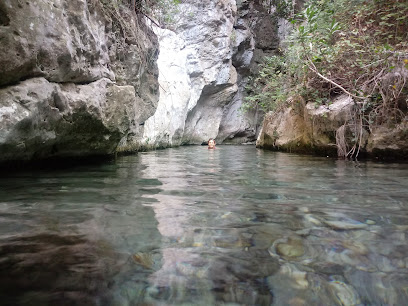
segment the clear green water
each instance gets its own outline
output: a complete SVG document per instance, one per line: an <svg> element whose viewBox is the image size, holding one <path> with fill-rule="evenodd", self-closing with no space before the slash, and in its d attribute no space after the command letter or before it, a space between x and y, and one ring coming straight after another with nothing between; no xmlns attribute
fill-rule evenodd
<svg viewBox="0 0 408 306"><path fill-rule="evenodd" d="M0 299L3 305L408 305L408 164L356 163L337 160L263 151L247 146L224 146L214 151L198 146L142 153L100 165L82 166L67 170L18 173L0 177Z"/></svg>

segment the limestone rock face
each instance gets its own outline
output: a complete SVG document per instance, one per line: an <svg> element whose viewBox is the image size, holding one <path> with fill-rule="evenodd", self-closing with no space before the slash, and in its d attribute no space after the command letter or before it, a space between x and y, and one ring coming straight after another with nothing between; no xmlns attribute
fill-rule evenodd
<svg viewBox="0 0 408 306"><path fill-rule="evenodd" d="M167 146L183 144L201 143L211 137L216 138L225 107L232 99L237 92L237 72L232 62L231 34L233 27L237 8L234 1L220 1L216 2L208 0L198 2L190 0L180 4L180 11L182 12L173 32L156 29L160 42L160 52L158 64L160 73L159 78L161 86L161 96L158 109L154 116L147 121L144 137L144 146Z"/></svg>
<svg viewBox="0 0 408 306"><path fill-rule="evenodd" d="M61 157L111 154L119 148L123 149L143 136L143 122L153 114L157 106L158 98L157 66L155 60L157 56L157 39L153 32L145 26L143 18L132 13L125 7L120 7L121 19L129 33L121 33L117 21L99 1L74 0L70 1L52 0L30 1L19 1L5 0L0 3L0 161L41 159L51 157Z"/></svg>
<svg viewBox="0 0 408 306"><path fill-rule="evenodd" d="M372 130L369 136L367 146L367 151L372 155L376 157L386 154L398 157L406 160L408 157L408 118L406 117L404 121L397 125L392 127L386 126L381 126L376 128Z"/></svg>
<svg viewBox="0 0 408 306"><path fill-rule="evenodd" d="M296 98L291 101L290 106L279 112L273 113L269 113L265 116L262 128L256 143L258 147L295 152L321 154L335 156L337 155L336 135L340 128L353 126L352 116L355 105L353 99L346 95L343 95L334 100L329 106L315 106L313 102L305 104L300 98ZM361 144L360 153L375 157L387 157L408 158L408 146L406 140L408 136L408 127L407 120L403 120L401 123L391 127L384 125L376 127L369 131L361 127ZM346 139L350 148L353 143Z"/></svg>
<svg viewBox="0 0 408 306"><path fill-rule="evenodd" d="M146 122L142 147L164 147L182 144L199 144L205 142L210 138L216 138L218 143L242 143L255 140L258 131L257 127L261 118L255 111L244 114L239 110L244 100L248 76L254 72L254 54L263 48L258 54L264 55L279 45L276 35L267 35L262 32L277 33L276 25L270 22L271 18L265 8L248 1L225 0L216 2L208 0L200 1L186 0L180 4L178 20L172 31L156 30L160 43L159 65L160 99L158 108L154 116ZM255 39L259 39L258 46Z"/></svg>
<svg viewBox="0 0 408 306"><path fill-rule="evenodd" d="M291 152L317 153L321 153L335 156L337 154L336 143L336 130L348 121L348 116L354 105L353 100L347 96L340 96L328 107L323 105L316 107L314 103L306 103L299 97L295 97L290 102L291 106L275 113L268 113L265 117L262 129L257 140L257 146L273 149L280 149Z"/></svg>
<svg viewBox="0 0 408 306"><path fill-rule="evenodd" d="M77 0L69 1L52 0L18 2L18 1L4 0L2 4L2 10L9 20L8 24L0 27L0 34L2 38L0 46L0 85L9 84L32 76L43 76L51 82L87 82L94 81L103 77L113 78L114 74L108 67L109 59L108 52L108 38L104 30L104 21L101 14L96 14L88 9L86 1Z"/></svg>
<svg viewBox="0 0 408 306"><path fill-rule="evenodd" d="M119 141L131 131L131 126L143 119L135 106L135 92L133 86L117 86L110 80L105 78L86 85L65 84L51 83L43 78L33 78L22 82L18 85L0 90L0 100L2 104L0 111L0 148L2 161L40 159L50 157L62 157L110 154L114 152Z"/></svg>
<svg viewBox="0 0 408 306"><path fill-rule="evenodd" d="M171 31L156 28L154 33L141 16L131 13L126 6L113 7L110 1L82 0L65 1L59 0L45 0L30 2L5 0L0 3L0 81L2 99L0 101L0 121L1 129L0 146L5 149L0 155L0 162L14 159L32 159L63 156L81 156L189 144L198 144L215 137L218 143L241 143L255 141L261 116L255 111L244 114L240 112L249 76L257 71L256 67L263 55L272 54L280 44L276 21L271 21L269 9L255 1L220 0L182 1ZM24 131L24 123L31 127ZM160 49L156 38L160 36Z"/></svg>
<svg viewBox="0 0 408 306"><path fill-rule="evenodd" d="M181 39L172 31L161 29L156 29L160 44L160 52L158 60L160 91L160 100L155 115L146 120L144 128L144 135L143 140L140 146L146 148L163 147L176 146L181 144L181 138L183 134L191 93L190 88L191 83L189 78L186 64L189 54L185 47L185 42Z"/></svg>
<svg viewBox="0 0 408 306"><path fill-rule="evenodd" d="M276 113L268 113L265 117L261 131L257 141L257 146L267 148L283 148L289 151L295 150L308 145L310 142L310 136L308 132L306 124L302 116L298 114L293 108L288 108L283 111Z"/></svg>

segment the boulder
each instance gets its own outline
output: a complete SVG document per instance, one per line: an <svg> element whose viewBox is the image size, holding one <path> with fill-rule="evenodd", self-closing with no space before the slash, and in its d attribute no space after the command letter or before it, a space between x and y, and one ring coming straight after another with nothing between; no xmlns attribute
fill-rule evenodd
<svg viewBox="0 0 408 306"><path fill-rule="evenodd" d="M348 96L340 96L327 106L323 105L318 106L314 103L310 102L306 104L301 97L294 97L288 102L290 107L283 107L279 112L272 112L266 115L264 121L263 126L257 141L257 146L267 148L287 151L292 152L313 153L336 156L337 155L336 138L336 131L342 126L349 123L350 119L350 115L354 106L354 101Z"/></svg>
<svg viewBox="0 0 408 306"><path fill-rule="evenodd" d="M302 115L298 113L292 108L285 108L287 109L277 112L269 112L264 119L262 128L257 140L256 145L259 147L271 149L282 149L291 152L295 152L304 151L310 149L311 145L310 133Z"/></svg>
<svg viewBox="0 0 408 306"><path fill-rule="evenodd" d="M16 160L32 160L53 157L64 157L98 155L113 154L120 140L132 132L132 127L145 118L138 110L137 101L133 86L118 86L108 79L102 79L86 85L64 84L52 83L43 78L33 78L22 82L18 85L0 89L0 146L1 150L0 162Z"/></svg>
<svg viewBox="0 0 408 306"><path fill-rule="evenodd" d="M374 157L381 157L385 156L394 157L401 159L408 160L408 116L402 122L393 126L386 125L378 126L372 129L368 139L367 147L366 149L368 153Z"/></svg>
<svg viewBox="0 0 408 306"><path fill-rule="evenodd" d="M291 152L310 153L324 155L337 156L338 150L344 150L341 146L345 147L347 151L356 144L356 153L360 142L359 154L373 157L406 159L408 155L408 145L406 141L408 134L408 124L406 119L397 124L373 125L369 131L354 122L356 104L350 96L342 95L335 99L328 105L317 106L310 102L305 105L301 98L294 98L288 102L289 106L275 112L270 112L265 116L262 128L256 143L258 147ZM343 143L339 143L339 136L343 137Z"/></svg>

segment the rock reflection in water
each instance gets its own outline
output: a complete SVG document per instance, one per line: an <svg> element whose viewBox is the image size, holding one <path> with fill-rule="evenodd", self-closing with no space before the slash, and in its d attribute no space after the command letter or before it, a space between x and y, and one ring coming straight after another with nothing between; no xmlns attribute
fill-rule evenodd
<svg viewBox="0 0 408 306"><path fill-rule="evenodd" d="M5 192L1 192L1 264L2 299L18 303L31 299L53 304L114 305L408 305L408 246L406 242L408 231L407 203L408 165L365 162L360 164L329 159L260 151L252 147L224 146L217 150L208 150L204 147L185 147L151 152L120 158L114 164L82 168L79 172L42 174L43 178L28 177L5 180ZM6 285L7 275L14 275L14 281Z"/></svg>
<svg viewBox="0 0 408 306"><path fill-rule="evenodd" d="M2 299L2 305L42 305L93 304L96 296L100 296L107 290L109 278L117 272L119 265L125 264L126 258L118 256L108 245L104 245L103 241L92 243L82 235L64 235L40 233L32 235L13 237L1 240L0 259L0 283Z"/></svg>
<svg viewBox="0 0 408 306"><path fill-rule="evenodd" d="M380 164L365 163L360 166L345 162L258 151L258 159L252 162L239 154L231 154L230 147L223 147L223 151L212 151L205 155L190 155L183 151L175 150L160 154L147 154L142 156L143 163L150 166L142 173L148 177L157 177L158 172L163 183L161 192L152 196L158 201L152 204L159 224L158 228L164 238L163 249L163 266L149 277L153 288L167 288L166 301L172 304L179 304L183 302L208 304L233 303L248 305L316 305L403 304L408 301L404 277L408 277L404 242L405 236L398 235L398 225L387 222L386 218L396 210L403 212L407 210L400 198L406 199L403 190L408 184L407 179L398 181L391 199L387 192L371 193L368 189L372 183L369 179L379 174L369 166L387 167ZM368 285L362 280L370 274L379 282ZM381 255L381 242L392 248L386 256ZM401 165L400 175L404 177L407 173L407 166ZM392 275L403 283L391 282L386 278ZM158 296L151 296L151 301L156 303L163 300ZM403 217L401 223L407 224L407 219ZM386 238L395 235L391 242ZM388 183L379 179L378 184ZM381 286L390 290L381 290Z"/></svg>
<svg viewBox="0 0 408 306"><path fill-rule="evenodd" d="M147 276L152 270L148 271L133 260L135 254L152 252L155 261L160 263L161 253L151 251L159 249L161 241L152 209L141 204L152 202L144 195L158 193L159 180L141 180L139 174L144 166L136 164L129 164L125 157L120 162L98 166L79 167L69 171L54 171L18 174L0 177L0 296L2 305L111 305L115 303L125 305L131 298L136 299L148 284ZM138 277L139 283L137 287L133 280L134 275ZM125 290L131 280L131 290Z"/></svg>

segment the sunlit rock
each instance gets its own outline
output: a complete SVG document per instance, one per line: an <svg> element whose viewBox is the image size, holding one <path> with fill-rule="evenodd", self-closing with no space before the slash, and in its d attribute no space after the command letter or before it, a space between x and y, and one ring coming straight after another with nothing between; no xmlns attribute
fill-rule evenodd
<svg viewBox="0 0 408 306"><path fill-rule="evenodd" d="M294 100L293 102L296 107L289 108L286 109L280 112L274 113L271 112L265 115L262 128L257 140L257 146L264 148L274 148L276 149L281 148L290 151L301 151L311 146L311 136L303 116L302 104L303 100ZM300 107L297 107L299 103Z"/></svg>
<svg viewBox="0 0 408 306"><path fill-rule="evenodd" d="M393 157L406 158L408 150L406 139L408 128L407 119L398 124L374 126L368 131L364 126L358 127L353 120L353 114L356 110L356 104L350 96L342 95L335 99L328 105L318 105L312 102L305 104L301 98L295 97L289 101L290 106L278 111L266 114L257 142L258 147L291 152L312 153L328 156L336 156L339 148L344 151L343 145L350 149L355 145L359 148L359 152L375 157ZM358 128L359 137L357 143L355 137L356 133L353 129ZM339 140L344 133L344 144Z"/></svg>
<svg viewBox="0 0 408 306"><path fill-rule="evenodd" d="M181 144L181 137L183 133L191 94L190 88L191 84L187 64L188 57L191 56L185 46L185 42L173 32L165 29L156 29L160 44L160 52L158 60L160 91L160 100L155 114L145 122L144 133L141 145L147 148L156 147L161 147L176 146Z"/></svg>
<svg viewBox="0 0 408 306"><path fill-rule="evenodd" d="M218 143L242 143L254 141L258 131L257 127L260 117L254 110L245 114L240 111L245 95L245 88L253 63L254 50L263 48L265 52L277 47L278 37L268 35L275 32L276 25L270 21L270 16L262 5L246 2L224 1L217 3L207 0L202 2L190 1L183 1L179 7L180 14L176 16L177 22L171 26L171 30L156 29L160 44L159 66L160 100L156 113L146 122L144 134L141 144L142 147L165 147L183 144L200 144L214 137ZM250 15L249 10L254 11Z"/></svg>
<svg viewBox="0 0 408 306"><path fill-rule="evenodd" d="M328 155L337 155L336 140L336 130L343 125L349 120L349 114L354 105L354 101L349 96L341 96L333 101L329 106L318 106L310 102L306 104L301 97L293 97L290 102L291 106L275 113L270 113L265 116L262 129L257 141L257 146L267 148L276 149L280 149L291 152L318 153Z"/></svg>

